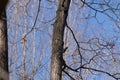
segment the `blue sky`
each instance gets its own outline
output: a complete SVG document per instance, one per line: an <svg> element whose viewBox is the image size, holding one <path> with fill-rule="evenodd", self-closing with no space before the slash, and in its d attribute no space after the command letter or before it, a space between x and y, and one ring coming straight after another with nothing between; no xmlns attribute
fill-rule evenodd
<svg viewBox="0 0 120 80"><path fill-rule="evenodd" d="M68 18L67 20L69 25L72 29L74 32L76 37L79 42L87 41L92 38L96 37L104 40L109 42L110 41L111 43L111 40L115 41L117 47L114 51L119 53L119 49L118 44L119 46L119 33L115 30L119 31L114 22L104 14L98 12L96 16L96 19L95 17L91 17L88 19L84 19L84 17L89 16L87 15L94 16L95 12L96 11L92 10L89 8L88 7L80 8L80 4L79 5L75 5L72 0ZM22 56L23 50L22 45L19 40L22 38L23 33L25 33L25 28L24 21L26 20L27 22L27 31L29 31L33 25L38 7L38 0L31 0L26 9L28 13L25 20L24 17L24 6L25 5L21 6L22 1L14 2L16 1L11 1L8 7L8 28L9 48L9 52L10 58L12 55L12 59L14 63L11 67L10 65L10 70L13 70L13 73L11 73L12 78L14 79L20 75L16 75L17 70L21 75L21 67L23 66L20 66L22 63ZM46 80L49 80L50 70L51 48L52 36L53 25L52 24L54 23L56 14L57 4L56 0L51 0L54 2L50 2L46 0L41 0L40 12L38 18L37 22L35 27L37 28L35 32L36 32L35 42L36 48L35 63L35 67L39 61L40 57L42 57L41 65L36 75L35 76L35 80L44 80L46 77ZM65 55L66 60L69 62L66 62L70 65L71 62L74 61L73 57L70 55L77 54L75 51L76 47L75 48L76 45L71 34L69 30L68 31L67 38L66 36L68 43L67 41L66 46L70 46L69 47ZM27 53L26 61L31 62L32 58L33 47L34 47L33 43L34 31L32 31L27 37L27 49L26 53ZM109 78L104 74L94 75L92 75L91 73L87 79L88 80L105 80ZM29 62L27 67L27 64L26 66L31 73L31 65ZM114 0L113 4L118 1L119 3L119 0ZM76 0L77 3L81 3L79 0ZM98 0L95 2L101 2L101 0ZM116 39L113 39L113 37L117 37L117 41ZM17 42L16 44L12 44L12 42ZM19 65L20 67L20 69L16 69ZM113 17L114 17L112 13L109 14ZM89 53L92 55L94 55L92 53L88 52ZM87 45L83 47L88 47L88 45ZM111 78L108 80L112 80ZM87 52L84 53L87 54ZM89 57L89 56L90 55L86 56ZM86 0L89 1L91 0ZM66 31L67 33L67 28ZM27 1L29 0L25 0Z"/></svg>

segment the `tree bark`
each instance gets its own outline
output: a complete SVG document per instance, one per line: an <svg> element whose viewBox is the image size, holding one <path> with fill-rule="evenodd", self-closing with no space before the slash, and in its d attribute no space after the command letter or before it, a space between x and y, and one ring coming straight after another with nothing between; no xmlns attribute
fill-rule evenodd
<svg viewBox="0 0 120 80"><path fill-rule="evenodd" d="M56 20L53 26L54 26L53 31L52 47L52 52L51 63L51 67L50 80L61 80L62 76L62 65L63 51L63 47L64 43L63 41L64 35L64 31L66 23L66 19L68 15L68 11L70 3L71 0L59 0L59 4L58 8L56 12Z"/></svg>
<svg viewBox="0 0 120 80"><path fill-rule="evenodd" d="M7 27L6 14L6 10L5 12L6 8L6 7L8 0L0 0L0 80L9 80L8 64L8 47L7 32Z"/></svg>

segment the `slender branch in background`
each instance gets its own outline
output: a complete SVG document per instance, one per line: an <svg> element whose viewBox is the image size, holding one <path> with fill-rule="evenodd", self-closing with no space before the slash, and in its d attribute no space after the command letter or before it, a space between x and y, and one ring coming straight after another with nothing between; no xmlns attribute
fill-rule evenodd
<svg viewBox="0 0 120 80"><path fill-rule="evenodd" d="M33 52L32 56L33 54L32 59L32 70L33 68L32 73L32 79L34 80L35 70L34 72L35 66L35 61L36 49L36 29L34 27L33 39Z"/></svg>
<svg viewBox="0 0 120 80"><path fill-rule="evenodd" d="M37 15L36 15L34 23L30 31L29 31L24 35L23 40L26 36L27 38L27 34L28 36L30 32L31 33L35 27L35 26L37 22L40 10L40 8L41 0L39 0L37 12Z"/></svg>
<svg viewBox="0 0 120 80"><path fill-rule="evenodd" d="M23 80L26 80L27 79L26 72L26 41L23 41L22 46L23 44L23 66L22 64L23 68L21 69L23 69L22 74L23 74L22 78L23 76Z"/></svg>
<svg viewBox="0 0 120 80"><path fill-rule="evenodd" d="M25 28L23 33L24 33L23 35L24 39L23 41L22 39L22 43L23 53L23 63L22 67L23 65L22 70L22 79L25 80L27 79L27 75L26 66L26 52L27 54L26 50L27 52L26 40L27 40L25 36L24 38L24 35L25 33L26 35L27 29L27 19L26 21L27 17L27 13L26 8L27 3L26 3L23 8L24 14L24 28Z"/></svg>

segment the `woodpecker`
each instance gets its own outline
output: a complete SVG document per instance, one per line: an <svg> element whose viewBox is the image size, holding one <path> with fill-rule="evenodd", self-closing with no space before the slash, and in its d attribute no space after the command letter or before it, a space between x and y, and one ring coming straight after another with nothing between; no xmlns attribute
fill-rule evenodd
<svg viewBox="0 0 120 80"><path fill-rule="evenodd" d="M62 52L63 53L65 53L68 48L69 47L65 47Z"/></svg>

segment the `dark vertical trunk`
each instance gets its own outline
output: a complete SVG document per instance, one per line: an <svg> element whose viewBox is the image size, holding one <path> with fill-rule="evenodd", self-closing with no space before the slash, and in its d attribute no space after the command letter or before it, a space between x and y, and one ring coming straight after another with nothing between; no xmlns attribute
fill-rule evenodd
<svg viewBox="0 0 120 80"><path fill-rule="evenodd" d="M9 78L8 73L9 75L8 70L8 48L7 33L7 27L6 14L6 10L5 12L6 5L8 1L9 0L0 0L0 80L9 80Z"/></svg>
<svg viewBox="0 0 120 80"><path fill-rule="evenodd" d="M71 0L59 0L59 4L56 14L56 20L54 24L53 34L52 45L52 51L51 66L51 71L50 75L51 73L50 78L50 80L61 80L62 76L62 60L63 54L62 56L63 50L64 41L63 43L64 34L64 31L66 22L67 14L68 16L68 11L70 3Z"/></svg>

